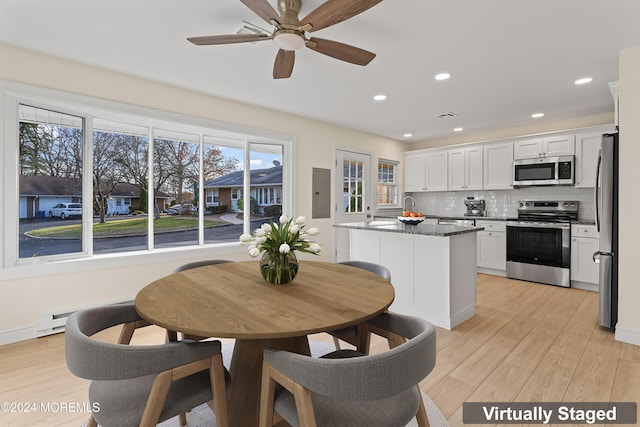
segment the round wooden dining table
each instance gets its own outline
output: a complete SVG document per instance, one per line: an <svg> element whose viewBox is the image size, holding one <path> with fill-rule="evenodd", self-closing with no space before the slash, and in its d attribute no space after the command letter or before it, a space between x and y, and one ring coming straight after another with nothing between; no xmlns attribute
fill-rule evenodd
<svg viewBox="0 0 640 427"><path fill-rule="evenodd" d="M231 382L228 397L229 418L232 426L258 426L261 373L264 348L275 348L310 355L307 335L341 328L361 323L385 311L393 302L394 290L388 281L369 271L336 263L301 261L298 273L292 283L281 285L269 284L262 278L257 261L225 263L191 269L166 276L147 285L136 295L135 304L138 314L148 321L164 328L193 336L236 339L230 368Z"/></svg>

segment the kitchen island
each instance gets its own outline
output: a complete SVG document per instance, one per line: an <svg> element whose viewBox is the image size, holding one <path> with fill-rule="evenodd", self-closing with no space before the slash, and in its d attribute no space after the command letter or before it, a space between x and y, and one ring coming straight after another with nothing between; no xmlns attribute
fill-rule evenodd
<svg viewBox="0 0 640 427"><path fill-rule="evenodd" d="M405 225L396 220L335 224L334 227L349 230L350 259L372 262L384 265L390 270L396 298L390 308L393 311L423 318L442 328L451 329L473 316L475 312L476 294L476 232L484 229L480 227L432 224Z"/></svg>

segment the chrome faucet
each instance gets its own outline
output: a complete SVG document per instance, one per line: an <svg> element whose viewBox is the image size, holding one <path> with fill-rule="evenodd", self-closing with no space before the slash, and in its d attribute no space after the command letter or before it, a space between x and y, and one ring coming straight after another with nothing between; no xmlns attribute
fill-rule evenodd
<svg viewBox="0 0 640 427"><path fill-rule="evenodd" d="M405 196L403 200L403 204L405 212L412 209L406 209L407 206L406 205L407 200L410 200L411 202L411 207L413 207L415 206L415 202L412 196Z"/></svg>

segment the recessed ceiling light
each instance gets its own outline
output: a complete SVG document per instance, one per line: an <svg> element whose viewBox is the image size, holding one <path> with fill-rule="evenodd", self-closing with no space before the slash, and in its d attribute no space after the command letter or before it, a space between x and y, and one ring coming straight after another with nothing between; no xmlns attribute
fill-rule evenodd
<svg viewBox="0 0 640 427"><path fill-rule="evenodd" d="M533 118L540 118L544 116L544 113L535 113L530 116Z"/></svg>
<svg viewBox="0 0 640 427"><path fill-rule="evenodd" d="M435 77L436 80L446 80L450 78L452 76L448 73L439 73L441 74L437 74Z"/></svg>
<svg viewBox="0 0 640 427"><path fill-rule="evenodd" d="M464 130L462 127L457 127L452 130L455 132L460 132Z"/></svg>
<svg viewBox="0 0 640 427"><path fill-rule="evenodd" d="M383 94L379 94L372 97L377 101L383 101L387 99L387 96Z"/></svg>
<svg viewBox="0 0 640 427"><path fill-rule="evenodd" d="M590 77L587 77L579 79L574 82L576 85L580 85L590 83L593 79Z"/></svg>
<svg viewBox="0 0 640 427"><path fill-rule="evenodd" d="M410 133L406 133L403 135L405 138L409 138L413 136L414 135Z"/></svg>

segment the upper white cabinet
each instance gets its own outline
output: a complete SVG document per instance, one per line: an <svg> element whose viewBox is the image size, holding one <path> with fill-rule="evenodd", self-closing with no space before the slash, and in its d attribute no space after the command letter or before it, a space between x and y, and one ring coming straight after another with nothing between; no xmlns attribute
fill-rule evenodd
<svg viewBox="0 0 640 427"><path fill-rule="evenodd" d="M441 150L429 150L405 154L405 192L430 191L447 191L447 151Z"/></svg>
<svg viewBox="0 0 640 427"><path fill-rule="evenodd" d="M484 186L485 190L513 189L513 165L514 149L512 140L507 142L493 143L483 145L483 154L484 160L483 164Z"/></svg>
<svg viewBox="0 0 640 427"><path fill-rule="evenodd" d="M481 145L454 149L448 151L448 190L481 190L483 187L483 149Z"/></svg>
<svg viewBox="0 0 640 427"><path fill-rule="evenodd" d="M514 160L544 157L551 157L575 155L575 139L573 134L560 134L558 135L531 138L515 141L514 146Z"/></svg>
<svg viewBox="0 0 640 427"><path fill-rule="evenodd" d="M426 187L426 152L417 152L415 153L411 153L405 154L405 192L410 192L425 191Z"/></svg>
<svg viewBox="0 0 640 427"><path fill-rule="evenodd" d="M580 188L592 188L596 186L596 182L597 164L602 137L602 133L585 133L576 135L575 146L575 187Z"/></svg>
<svg viewBox="0 0 640 427"><path fill-rule="evenodd" d="M447 151L435 151L433 152L427 152L426 157L427 169L426 174L427 178L425 191L444 191L448 190L447 179L448 155Z"/></svg>

